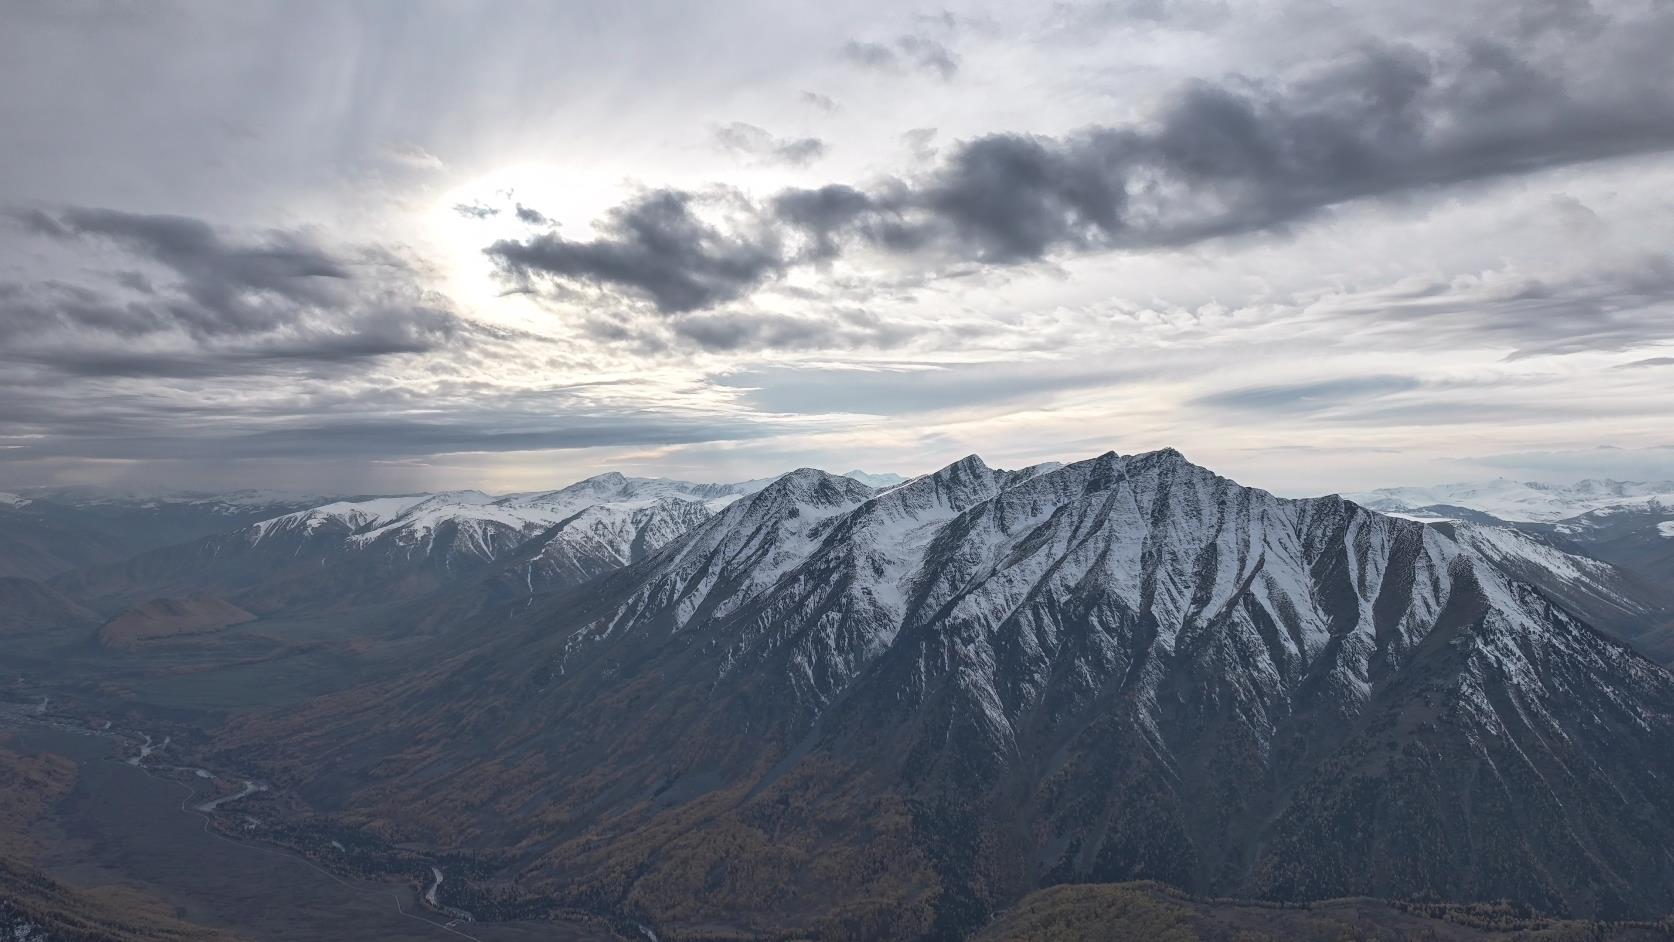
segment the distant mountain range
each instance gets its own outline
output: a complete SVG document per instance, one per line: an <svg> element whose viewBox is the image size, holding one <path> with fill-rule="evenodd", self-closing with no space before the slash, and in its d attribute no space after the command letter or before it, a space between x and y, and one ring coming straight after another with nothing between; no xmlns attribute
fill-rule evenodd
<svg viewBox="0 0 1674 942"><path fill-rule="evenodd" d="M1461 508L1477 511L1508 522L1552 523L1599 511L1634 511L1654 508L1674 517L1674 481L1650 482L1629 482L1604 479L1587 479L1566 485L1515 481L1504 478L1481 482L1447 484L1424 487L1390 487L1347 496L1370 509L1386 512L1417 513L1434 510L1436 516L1447 516L1447 510Z"/></svg>

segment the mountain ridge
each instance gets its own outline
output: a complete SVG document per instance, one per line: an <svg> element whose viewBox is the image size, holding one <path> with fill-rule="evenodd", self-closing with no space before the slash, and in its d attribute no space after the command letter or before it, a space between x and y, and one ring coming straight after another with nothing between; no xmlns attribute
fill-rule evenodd
<svg viewBox="0 0 1674 942"><path fill-rule="evenodd" d="M734 923L740 933L820 931L893 919L881 938L955 937L1029 889L1058 882L1160 879L1189 889L1279 898L1436 895L1520 899L1557 911L1614 915L1674 906L1674 872L1660 849L1674 838L1674 798L1658 783L1674 772L1674 677L1583 623L1492 557L1432 526L1385 516L1338 497L1284 500L1198 468L1173 449L1132 456L1106 455L1046 470L996 471L974 456L881 492L808 468L784 476L641 560L574 589L474 616L497 626L424 673L232 726L221 746L354 822L444 846L517 849L496 878L577 905L629 912L675 929ZM818 859L823 877L769 876L760 862ZM1608 795L1632 796L1630 820L1600 807ZM374 768L357 757L371 735L388 757ZM704 873L729 875L700 893Z"/></svg>

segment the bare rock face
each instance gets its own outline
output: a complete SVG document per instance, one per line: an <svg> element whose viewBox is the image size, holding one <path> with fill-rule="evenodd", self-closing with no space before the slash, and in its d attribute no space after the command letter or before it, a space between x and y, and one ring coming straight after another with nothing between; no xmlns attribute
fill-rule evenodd
<svg viewBox="0 0 1674 942"><path fill-rule="evenodd" d="M162 598L149 600L127 610L107 622L98 631L98 642L106 648L129 648L152 640L217 632L231 626L254 620L256 616L242 608L210 595L198 594L183 598Z"/></svg>

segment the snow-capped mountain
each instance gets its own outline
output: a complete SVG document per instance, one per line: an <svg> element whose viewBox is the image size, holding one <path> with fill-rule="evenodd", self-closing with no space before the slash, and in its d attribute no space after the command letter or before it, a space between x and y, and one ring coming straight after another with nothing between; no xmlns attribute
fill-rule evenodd
<svg viewBox="0 0 1674 942"><path fill-rule="evenodd" d="M1424 516L1447 517L1450 509L1462 508L1478 511L1509 522L1555 522L1590 512L1618 509L1640 509L1651 506L1674 510L1674 481L1641 482L1589 479L1566 485L1515 481L1503 478L1482 482L1447 484L1424 487L1399 487L1385 488L1347 496L1368 508L1385 512L1418 513Z"/></svg>
<svg viewBox="0 0 1674 942"><path fill-rule="evenodd" d="M903 483L910 479L902 475L893 473L872 473L858 469L854 469L844 473L844 477L850 478L875 489L880 489L894 486Z"/></svg>
<svg viewBox="0 0 1674 942"><path fill-rule="evenodd" d="M636 563L544 600L479 613L497 629L441 667L304 710L240 723L224 745L370 822L457 849L537 847L491 879L576 903L624 899L645 922L695 932L723 921L767 935L854 934L853 926L893 925L886 938L962 934L999 906L1042 884L1156 878L1203 893L1299 899L1356 895L1514 900L1573 913L1659 913L1674 905L1674 676L1589 626L1560 600L1571 590L1609 594L1608 567L1489 531L1395 519L1336 497L1289 501L1217 476L1170 450L1003 472L973 457L884 491L808 468L784 476Z"/></svg>
<svg viewBox="0 0 1674 942"><path fill-rule="evenodd" d="M1484 551L1525 555L1558 553L1575 560L1602 561L1614 572L1600 575L1613 588L1602 596L1592 591L1569 593L1563 600L1597 626L1612 630L1663 663L1674 663L1674 543L1664 535L1674 532L1674 482L1630 482L1588 479L1567 486L1501 480L1420 488L1391 488L1355 495L1354 499L1371 508L1423 521L1471 524L1464 532ZM1634 600L1627 607L1610 600L1610 596ZM1570 565L1602 572L1579 562Z"/></svg>
<svg viewBox="0 0 1674 942"><path fill-rule="evenodd" d="M181 547L170 547L120 563L62 576L56 584L81 598L101 600L107 606L145 596L222 592L255 612L326 608L409 597L467 578L521 551L527 564L519 580L530 591L544 591L631 562L755 488L757 484L700 484L606 473L557 490L495 497L471 490L335 501L287 513Z"/></svg>

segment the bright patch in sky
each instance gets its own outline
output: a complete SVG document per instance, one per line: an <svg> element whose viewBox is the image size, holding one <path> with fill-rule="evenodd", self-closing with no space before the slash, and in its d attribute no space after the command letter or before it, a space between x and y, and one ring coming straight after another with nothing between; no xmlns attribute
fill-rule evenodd
<svg viewBox="0 0 1674 942"><path fill-rule="evenodd" d="M1460 479L1674 478L1674 63L1674 10L1646 1L1348 3L1323 18L1311 2L968 4L914 10L884 3L797 8L748 1L662 7L507 3L27 5L10 12L0 51L0 397L0 483L243 483L333 492L544 488L606 468L691 479L742 480L805 465L920 471L976 451L998 465L1172 446L1243 481L1297 494Z"/></svg>

